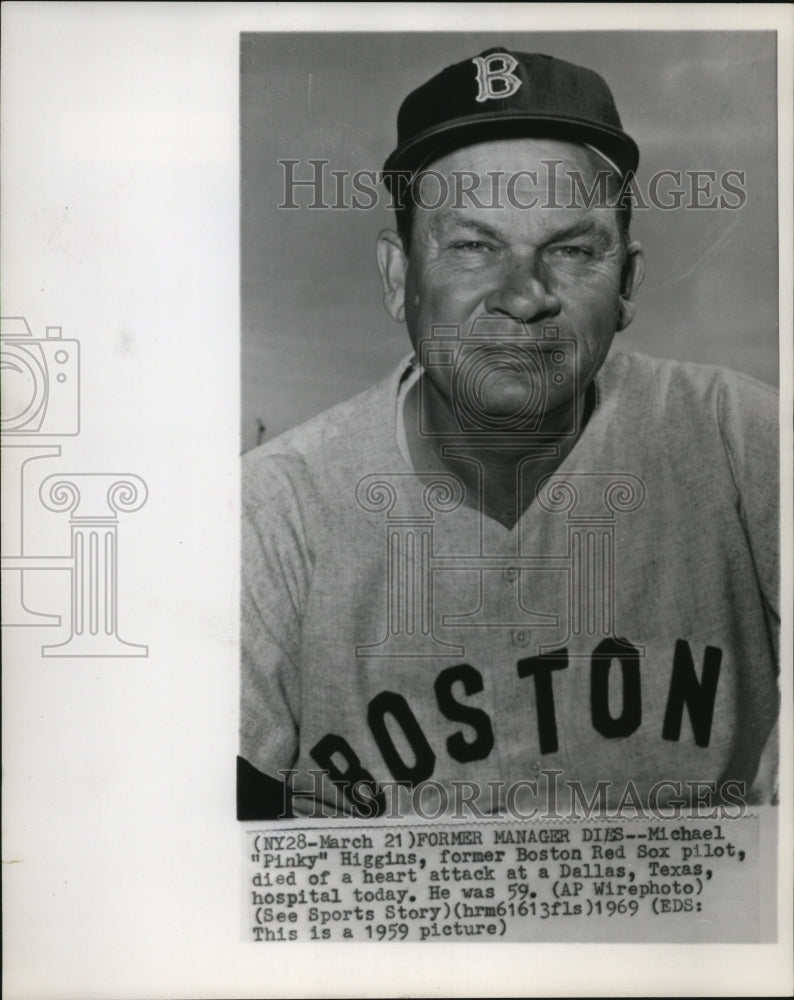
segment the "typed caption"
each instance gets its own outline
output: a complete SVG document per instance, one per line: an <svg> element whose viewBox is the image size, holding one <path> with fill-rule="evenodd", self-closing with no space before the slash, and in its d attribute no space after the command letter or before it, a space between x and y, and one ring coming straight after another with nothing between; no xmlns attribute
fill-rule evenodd
<svg viewBox="0 0 794 1000"><path fill-rule="evenodd" d="M509 822L408 826L404 824L336 827L293 826L245 831L244 887L246 936L249 941L411 941L557 941L756 942L762 939L759 816L741 818L523 823Z"/></svg>

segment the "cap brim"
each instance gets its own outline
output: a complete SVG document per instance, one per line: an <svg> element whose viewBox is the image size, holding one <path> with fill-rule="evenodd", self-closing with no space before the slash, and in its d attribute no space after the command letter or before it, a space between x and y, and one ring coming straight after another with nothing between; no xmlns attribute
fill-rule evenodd
<svg viewBox="0 0 794 1000"><path fill-rule="evenodd" d="M572 117L502 113L452 120L412 137L410 141L395 149L384 165L384 181L391 189L391 174L408 172L412 173L427 166L442 156L455 150L491 140L514 138L545 138L591 145L615 163L623 175L636 170L639 160L639 150L633 139L621 130Z"/></svg>

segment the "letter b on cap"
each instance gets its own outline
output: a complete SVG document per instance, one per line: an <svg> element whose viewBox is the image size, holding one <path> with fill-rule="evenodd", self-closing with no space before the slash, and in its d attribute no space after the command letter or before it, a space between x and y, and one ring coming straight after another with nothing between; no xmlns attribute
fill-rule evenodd
<svg viewBox="0 0 794 1000"><path fill-rule="evenodd" d="M509 53L492 53L485 56L474 57L472 61L477 69L478 93L476 97L476 102L483 102L490 99L499 99L508 97L517 92L522 82L512 71L517 67L518 63Z"/></svg>

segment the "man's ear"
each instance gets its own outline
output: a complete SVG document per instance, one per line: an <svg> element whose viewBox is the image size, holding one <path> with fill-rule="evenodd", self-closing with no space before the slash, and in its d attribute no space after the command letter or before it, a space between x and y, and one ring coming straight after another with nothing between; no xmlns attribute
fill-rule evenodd
<svg viewBox="0 0 794 1000"><path fill-rule="evenodd" d="M400 237L394 230L384 230L378 235L377 248L377 259L382 281L384 296L384 305L391 318L397 322L402 322L405 318L405 284L407 265L407 260Z"/></svg>
<svg viewBox="0 0 794 1000"><path fill-rule="evenodd" d="M645 262L643 246L637 241L632 241L627 248L627 254L621 278L621 292L620 311L617 330L623 330L631 323L636 313L635 296L645 276Z"/></svg>

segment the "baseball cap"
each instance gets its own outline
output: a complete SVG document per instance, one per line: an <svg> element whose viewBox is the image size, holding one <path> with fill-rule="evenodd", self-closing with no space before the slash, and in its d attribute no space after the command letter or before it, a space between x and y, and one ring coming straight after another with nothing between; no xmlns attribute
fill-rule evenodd
<svg viewBox="0 0 794 1000"><path fill-rule="evenodd" d="M498 47L485 50L479 55L447 67L406 97L398 113L398 144L384 165L384 181L391 190L396 172L412 174L453 150L488 140L525 137L542 137L583 143L592 147L613 163L623 175L636 169L640 154L634 141L624 130L611 92L605 80L592 70L547 55L517 52Z"/></svg>

